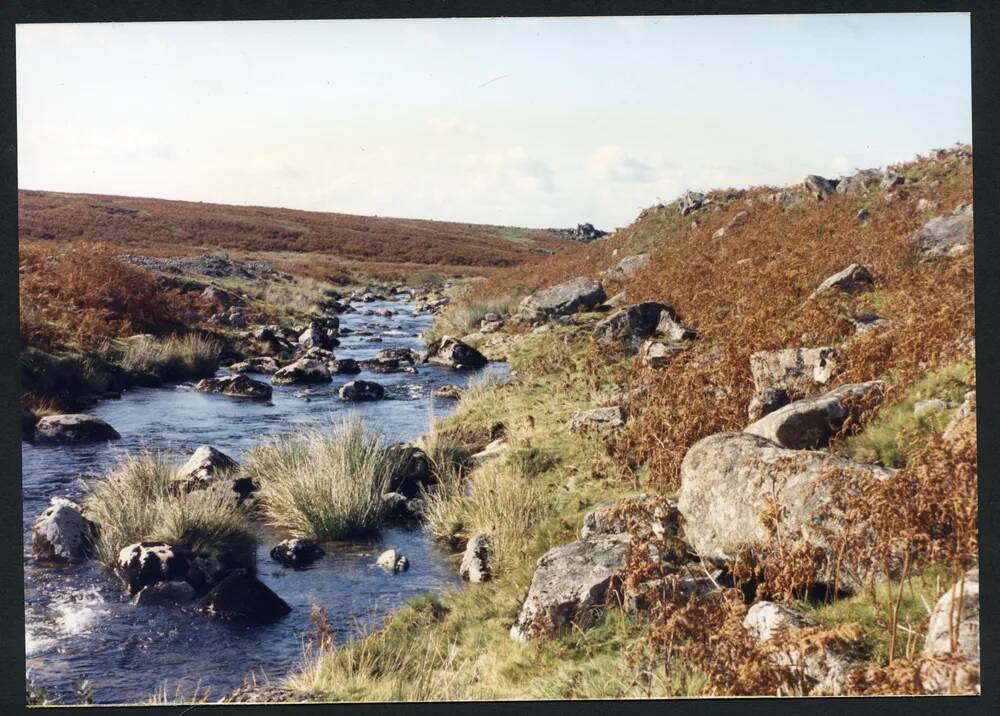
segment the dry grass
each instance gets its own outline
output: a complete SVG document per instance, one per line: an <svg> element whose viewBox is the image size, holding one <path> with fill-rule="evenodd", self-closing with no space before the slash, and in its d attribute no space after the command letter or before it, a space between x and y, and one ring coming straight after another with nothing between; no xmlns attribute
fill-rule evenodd
<svg viewBox="0 0 1000 716"><path fill-rule="evenodd" d="M23 190L19 192L19 223L21 240L56 242L106 242L122 249L135 250L157 247L171 251L206 248L299 254L299 260L289 257L282 265L302 269L314 278L333 279L344 276L345 270L363 270L369 265L379 268L409 267L409 274L422 267L446 266L478 273L480 269L515 266L536 260L540 253L551 253L576 244L548 231L460 223L313 212L286 209L176 201L130 197L75 194ZM300 258L310 253L323 257L318 272L316 262Z"/></svg>
<svg viewBox="0 0 1000 716"><path fill-rule="evenodd" d="M218 366L222 346L218 340L197 334L189 334L180 336L171 336L158 340L133 340L126 343L119 361L120 365L132 373L153 373L165 381L187 377L206 377L212 375Z"/></svg>

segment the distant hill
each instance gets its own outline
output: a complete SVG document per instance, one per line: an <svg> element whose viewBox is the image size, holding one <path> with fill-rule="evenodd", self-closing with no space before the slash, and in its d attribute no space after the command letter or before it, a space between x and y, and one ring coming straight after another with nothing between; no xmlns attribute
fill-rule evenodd
<svg viewBox="0 0 1000 716"><path fill-rule="evenodd" d="M421 270L439 270L446 273L485 274L496 268L518 266L579 244L556 231L412 219L364 216L251 206L242 206L131 197L19 190L20 240L57 241L100 241L132 251L163 255L191 253L207 249L276 254L278 264L304 273L327 274L341 270L353 270L374 275L402 273Z"/></svg>

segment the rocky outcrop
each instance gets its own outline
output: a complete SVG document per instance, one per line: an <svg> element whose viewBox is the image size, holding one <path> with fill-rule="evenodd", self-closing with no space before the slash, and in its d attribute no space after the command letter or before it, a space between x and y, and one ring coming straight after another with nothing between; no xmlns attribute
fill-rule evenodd
<svg viewBox="0 0 1000 716"><path fill-rule="evenodd" d="M279 385L296 384L329 383L332 379L329 371L324 363L318 360L303 358L278 370L272 377L272 382Z"/></svg>
<svg viewBox="0 0 1000 716"><path fill-rule="evenodd" d="M674 537L678 534L680 522L680 513L674 500L662 496L643 493L607 501L600 503L590 512L585 515L580 534L580 539L589 539L600 536L625 535L633 535L641 539Z"/></svg>
<svg viewBox="0 0 1000 716"><path fill-rule="evenodd" d="M937 601L931 614L923 649L923 656L927 660L921 667L921 679L926 692L935 694L958 693L977 693L980 688L979 670L980 666L980 614L979 569L974 569L967 572L962 580L954 585ZM934 657L947 654L958 658L961 664L934 663Z"/></svg>
<svg viewBox="0 0 1000 716"><path fill-rule="evenodd" d="M793 402L768 414L745 428L745 432L765 437L786 448L797 449L812 449L825 447L851 414L854 406L866 399L873 399L881 395L883 385L879 380L860 384L848 384L822 395Z"/></svg>
<svg viewBox="0 0 1000 716"><path fill-rule="evenodd" d="M835 189L836 193L841 194L851 194L862 193L880 185L883 179L883 173L876 169L861 170L852 175L842 178L838 183Z"/></svg>
<svg viewBox="0 0 1000 716"><path fill-rule="evenodd" d="M331 349L339 345L339 341L337 340L333 331L314 325L306 329L298 336L297 343L300 348L305 349L314 348Z"/></svg>
<svg viewBox="0 0 1000 716"><path fill-rule="evenodd" d="M918 254L924 257L947 256L954 256L970 250L973 240L973 208L971 204L960 205L951 215L935 217L929 220L908 238L910 244Z"/></svg>
<svg viewBox="0 0 1000 716"><path fill-rule="evenodd" d="M601 345L611 345L615 343L623 343L629 345L633 348L637 348L641 340L653 335L656 331L660 321L661 314L665 311L673 312L672 307L656 302L644 302L626 307L616 311L601 321L595 326L593 335L596 342Z"/></svg>
<svg viewBox="0 0 1000 716"><path fill-rule="evenodd" d="M606 295L602 284L594 279L579 277L538 291L525 298L520 305L517 315L518 321L530 324L537 324L558 316L565 316L594 308L605 301Z"/></svg>
<svg viewBox="0 0 1000 716"><path fill-rule="evenodd" d="M94 525L82 515L82 510L78 504L61 497L53 497L50 502L50 506L41 513L32 525L32 552L35 560L46 562L76 562L87 558L91 552L96 534Z"/></svg>
<svg viewBox="0 0 1000 716"><path fill-rule="evenodd" d="M248 336L255 341L259 350L264 353L274 355L290 355L295 348L289 338L298 339L294 332L287 333L278 325L267 325L251 331Z"/></svg>
<svg viewBox="0 0 1000 716"><path fill-rule="evenodd" d="M661 341L649 339L643 342L639 348L639 356L641 361L644 366L654 369L659 369L668 365L671 359L678 354L684 351L685 347L684 343L673 341L666 343Z"/></svg>
<svg viewBox="0 0 1000 716"><path fill-rule="evenodd" d="M767 656L770 660L789 669L789 679L782 689L783 695L810 696L837 696L844 695L847 678L851 670L861 663L859 657L847 648L834 648L829 646L803 647L789 645L778 647ZM793 633L816 625L801 614L786 605L765 601L752 604L743 621L743 627L759 642L766 644L779 635Z"/></svg>
<svg viewBox="0 0 1000 716"><path fill-rule="evenodd" d="M282 366L276 359L270 356L259 356L250 358L228 366L228 370L234 373L255 373L272 374L279 370Z"/></svg>
<svg viewBox="0 0 1000 716"><path fill-rule="evenodd" d="M557 633L574 624L585 630L595 624L604 609L610 594L618 588L628 546L628 539L620 535L578 541L554 548L539 559L526 597L510 633L511 638L521 641Z"/></svg>
<svg viewBox="0 0 1000 716"><path fill-rule="evenodd" d="M443 336L428 346L426 361L429 363L459 370L480 368L486 365L488 361L481 353L467 344L450 336Z"/></svg>
<svg viewBox="0 0 1000 716"><path fill-rule="evenodd" d="M681 216L687 216L701 208L708 203L706 196L702 193L688 190L678 199Z"/></svg>
<svg viewBox="0 0 1000 716"><path fill-rule="evenodd" d="M852 295L872 287L874 283L873 277L866 267L857 263L853 263L824 280L809 297L813 298L838 291Z"/></svg>
<svg viewBox="0 0 1000 716"><path fill-rule="evenodd" d="M409 566L409 561L406 556L399 553L394 549L390 549L381 553L375 564L388 572L395 574L408 570Z"/></svg>
<svg viewBox="0 0 1000 716"><path fill-rule="evenodd" d="M980 635L979 570L974 568L966 573L962 582L954 585L940 597L932 612L923 648L924 654L943 653L955 653L978 664L980 660ZM954 645L952 641L953 633L955 637Z"/></svg>
<svg viewBox="0 0 1000 716"><path fill-rule="evenodd" d="M272 389L270 385L250 378L242 374L216 378L201 379L195 386L196 391L222 395L232 397L248 398L258 400L269 400L272 396Z"/></svg>
<svg viewBox="0 0 1000 716"><path fill-rule="evenodd" d="M675 342L694 339L697 335L695 331L678 322L675 311L671 306L657 302L643 302L620 309L614 312L595 326L593 335L596 342L601 345L625 344L631 351L637 350L643 340L653 336L663 336Z"/></svg>
<svg viewBox="0 0 1000 716"><path fill-rule="evenodd" d="M479 333L486 334L494 333L502 329L504 325L504 317L497 313L486 313L480 321Z"/></svg>
<svg viewBox="0 0 1000 716"><path fill-rule="evenodd" d="M963 401L952 417L942 434L942 438L946 441L953 440L958 433L960 425L971 416L975 414L976 408L976 395L975 391L969 391L964 397Z"/></svg>
<svg viewBox="0 0 1000 716"><path fill-rule="evenodd" d="M805 178L803 183L807 191L817 199L821 200L834 193L839 182L835 179L827 179L818 175L810 175Z"/></svg>
<svg viewBox="0 0 1000 716"><path fill-rule="evenodd" d="M478 533L468 540L460 566L460 575L463 579L472 583L479 583L489 581L492 575L493 536L488 533Z"/></svg>
<svg viewBox="0 0 1000 716"><path fill-rule="evenodd" d="M768 439L748 433L721 433L702 439L689 449L682 463L678 507L683 518L685 539L701 557L729 561L734 559L741 546L766 540L769 535L759 517L774 499L783 511L782 532L789 548L803 539L821 547L825 545L824 532L836 526L839 516L832 512L829 487L819 479L827 471L836 469L855 474L861 478L886 479L891 473L883 469L854 462L823 452L786 449Z"/></svg>
<svg viewBox="0 0 1000 716"><path fill-rule="evenodd" d="M298 538L292 538L284 540L270 550L270 555L272 559L290 567L297 568L308 566L325 554L324 550L313 540Z"/></svg>
<svg viewBox="0 0 1000 716"><path fill-rule="evenodd" d="M781 388L769 388L752 397L748 407L748 419L752 423L782 407L789 404L790 398L786 390Z"/></svg>
<svg viewBox="0 0 1000 716"><path fill-rule="evenodd" d="M447 384L434 389L432 395L439 398L460 399L464 392L463 388L457 385Z"/></svg>
<svg viewBox="0 0 1000 716"><path fill-rule="evenodd" d="M116 566L117 573L125 584L130 594L134 595L142 588L161 582L176 580L185 580L192 565L193 556L189 553L179 550L164 542L148 541L126 546L120 551Z"/></svg>
<svg viewBox="0 0 1000 716"><path fill-rule="evenodd" d="M133 598L133 603L137 606L174 606L191 602L196 598L197 594L193 586L184 580L172 580L157 583L143 587Z"/></svg>
<svg viewBox="0 0 1000 716"><path fill-rule="evenodd" d="M420 361L420 355L415 351L409 348L388 348L379 350L376 355L375 360L379 362L388 363L406 363L413 364Z"/></svg>
<svg viewBox="0 0 1000 716"><path fill-rule="evenodd" d="M119 439L121 435L106 422L92 415L86 414L62 414L42 417L35 426L34 439L35 443L73 443L96 442Z"/></svg>
<svg viewBox="0 0 1000 716"><path fill-rule="evenodd" d="M210 445L202 445L197 448L188 460L178 470L177 476L179 480L188 481L211 482L239 468L239 464L232 458Z"/></svg>
<svg viewBox="0 0 1000 716"><path fill-rule="evenodd" d="M339 389L338 394L341 400L350 401L354 402L379 400L385 397L385 390L383 386L375 382L360 380L354 380L345 384Z"/></svg>
<svg viewBox="0 0 1000 716"><path fill-rule="evenodd" d="M580 433L594 430L598 431L612 429L623 426L627 420L627 412L620 406L609 407L575 411L568 424L568 428L571 432Z"/></svg>
<svg viewBox="0 0 1000 716"><path fill-rule="evenodd" d="M610 280L621 282L632 276L648 266L650 262L650 258L649 254L639 254L637 255L627 256L620 260L616 265L604 272L604 276Z"/></svg>
<svg viewBox="0 0 1000 716"><path fill-rule="evenodd" d="M470 456L470 466L477 467L502 457L506 454L509 449L509 445L503 437L494 440L488 444L480 451Z"/></svg>
<svg viewBox="0 0 1000 716"><path fill-rule="evenodd" d="M396 518L408 522L419 518L423 515L425 504L423 500L418 497L408 497L399 492L392 491L383 493L382 498L385 509L385 514L387 518Z"/></svg>
<svg viewBox="0 0 1000 716"><path fill-rule="evenodd" d="M399 467L390 479L390 490L401 494L408 498L414 498L419 497L424 489L437 482L432 469L430 458L424 450L416 446L401 443L392 447L397 452L399 460Z"/></svg>
<svg viewBox="0 0 1000 716"><path fill-rule="evenodd" d="M756 392L760 394L771 388L779 388L791 392L806 394L813 392L816 387L827 383L836 367L836 350L830 346L817 348L791 348L756 352L750 356L750 366Z"/></svg>
<svg viewBox="0 0 1000 716"><path fill-rule="evenodd" d="M334 360L327 363L327 368L331 374L357 374L361 372L361 367L357 360L347 358Z"/></svg>
<svg viewBox="0 0 1000 716"><path fill-rule="evenodd" d="M232 571L199 600L196 606L197 611L224 619L260 624L271 623L291 612L290 606L269 588L245 570L238 569Z"/></svg>

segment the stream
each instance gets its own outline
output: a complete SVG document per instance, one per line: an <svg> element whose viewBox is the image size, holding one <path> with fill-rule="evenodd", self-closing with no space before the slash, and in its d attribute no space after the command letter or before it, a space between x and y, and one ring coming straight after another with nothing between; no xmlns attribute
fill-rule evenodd
<svg viewBox="0 0 1000 716"><path fill-rule="evenodd" d="M35 683L73 704L75 688L85 678L91 682L95 703L137 703L159 692L171 701L188 701L207 692L211 701L240 686L248 675L274 683L300 663L312 605L325 605L337 644L377 627L387 615L418 594L438 594L459 585L458 558L436 542L425 529L385 528L375 540L324 545L328 553L308 568L295 570L270 560L269 549L283 537L259 526L258 577L293 607L290 614L271 625L246 627L162 606L134 607L123 594L119 582L96 562L57 567L36 565L31 556L31 524L53 496L83 497L82 475L98 475L124 455L148 448L176 455L178 464L201 444L209 444L239 460L252 445L310 424L323 424L352 412L383 432L388 441L411 441L428 431L432 421L451 413L457 401L432 397L433 388L450 383L463 385L487 373L503 377L507 364L491 363L479 371L458 372L431 365L418 365L418 373L373 374L366 370L356 376L334 376L334 383L316 386L274 386L272 402L258 402L195 392L189 383L127 392L120 399L103 401L89 411L111 424L123 437L111 443L60 445L22 444L22 460L26 665ZM394 347L423 348L419 336L433 321L431 314L415 314L410 303L393 301L354 304L360 312L341 314L341 326L352 331L334 351L338 358L371 359L379 349ZM387 390L386 400L346 404L337 398L337 388L355 377L381 383ZM378 554L392 547L409 557L410 570L395 576L373 565ZM365 315L362 310L388 308L396 314L387 318ZM250 375L269 383L268 376Z"/></svg>

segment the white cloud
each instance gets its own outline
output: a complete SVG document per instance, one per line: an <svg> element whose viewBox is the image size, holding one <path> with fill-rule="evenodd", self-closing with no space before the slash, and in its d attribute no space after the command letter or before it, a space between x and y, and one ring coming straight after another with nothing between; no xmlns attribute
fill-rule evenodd
<svg viewBox="0 0 1000 716"><path fill-rule="evenodd" d="M629 154L621 146L603 146L596 150L589 161L589 171L596 179L620 181L648 183L656 177L653 167Z"/></svg>

